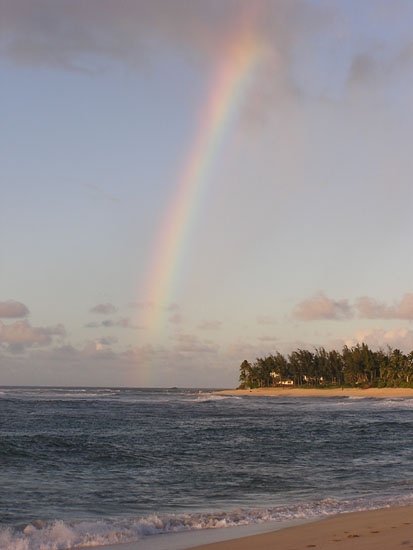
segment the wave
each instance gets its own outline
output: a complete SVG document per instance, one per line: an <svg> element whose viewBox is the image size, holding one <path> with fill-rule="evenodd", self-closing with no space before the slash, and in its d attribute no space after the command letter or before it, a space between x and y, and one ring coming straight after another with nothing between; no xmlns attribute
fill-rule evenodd
<svg viewBox="0 0 413 550"><path fill-rule="evenodd" d="M351 400L361 400L372 399L372 397L358 396L346 396L346 399Z"/></svg>
<svg viewBox="0 0 413 550"><path fill-rule="evenodd" d="M386 408L402 409L405 408L413 408L413 397L400 397L384 398L370 397L348 396L335 403L340 407L347 406L351 406L364 405L364 403L367 403L369 407Z"/></svg>
<svg viewBox="0 0 413 550"><path fill-rule="evenodd" d="M388 399L383 399L381 403L382 407L390 408L409 409L413 408L413 399L411 398L390 398Z"/></svg>
<svg viewBox="0 0 413 550"><path fill-rule="evenodd" d="M237 396L208 394L199 394L196 398L190 399L186 399L185 401L202 403L207 402L228 400L240 400L241 398Z"/></svg>
<svg viewBox="0 0 413 550"><path fill-rule="evenodd" d="M65 522L60 520L49 522L36 521L19 529L7 528L0 528L0 550L66 550L77 547L91 547L101 545L135 542L149 536L195 530L224 528L268 522L281 522L314 519L319 519L339 513L365 510L413 503L413 493L408 496L384 500L374 499L360 499L352 501L341 501L330 499L299 505L248 510L238 509L228 512L182 514L161 516L153 515L141 518L116 519Z"/></svg>

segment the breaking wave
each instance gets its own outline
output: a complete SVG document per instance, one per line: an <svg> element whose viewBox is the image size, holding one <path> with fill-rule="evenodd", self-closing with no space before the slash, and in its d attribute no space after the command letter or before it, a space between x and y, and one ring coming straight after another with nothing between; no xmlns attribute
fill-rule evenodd
<svg viewBox="0 0 413 550"><path fill-rule="evenodd" d="M59 521L49 522L35 521L19 529L7 528L0 528L0 550L66 550L79 547L91 547L103 545L135 542L149 536L163 534L206 529L213 529L274 522L274 529L277 529L277 522L318 519L340 513L359 511L391 506L413 504L413 494L404 497L382 500L365 500L341 501L330 499L299 505L248 510L238 509L228 512L182 514L161 516L153 515L142 518L114 519L68 522Z"/></svg>

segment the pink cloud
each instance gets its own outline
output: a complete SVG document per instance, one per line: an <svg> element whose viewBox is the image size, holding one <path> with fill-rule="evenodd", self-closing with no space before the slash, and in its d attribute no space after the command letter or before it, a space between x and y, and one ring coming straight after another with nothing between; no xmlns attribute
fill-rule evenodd
<svg viewBox="0 0 413 550"><path fill-rule="evenodd" d="M361 317L372 319L402 319L413 320L413 293L405 293L399 302L391 306L386 305L385 303L379 302L370 297L364 296L357 299L356 306Z"/></svg>
<svg viewBox="0 0 413 550"><path fill-rule="evenodd" d="M27 316L29 313L29 309L23 303L13 300L9 300L4 302L0 302L0 318L21 318Z"/></svg>
<svg viewBox="0 0 413 550"><path fill-rule="evenodd" d="M299 303L294 309L293 316L298 319L306 321L327 319L332 320L337 320L348 319L353 316L352 307L349 305L348 300L343 299L338 301L327 298L324 293L320 292L314 298L305 300Z"/></svg>
<svg viewBox="0 0 413 550"><path fill-rule="evenodd" d="M53 335L63 337L66 333L62 324L50 327L33 327L26 321L17 321L9 325L6 325L0 321L0 343L13 344L19 344L27 346L32 345L46 345L51 343Z"/></svg>

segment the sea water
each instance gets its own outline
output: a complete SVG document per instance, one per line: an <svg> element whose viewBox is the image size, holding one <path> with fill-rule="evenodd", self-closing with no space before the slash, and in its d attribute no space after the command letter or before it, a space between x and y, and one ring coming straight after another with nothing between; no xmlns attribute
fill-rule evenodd
<svg viewBox="0 0 413 550"><path fill-rule="evenodd" d="M161 534L273 522L274 528L284 521L318 518L337 513L413 503L413 400L408 398L383 399L336 397L236 397L216 395L198 389L0 388L0 550L51 550L136 541Z"/></svg>

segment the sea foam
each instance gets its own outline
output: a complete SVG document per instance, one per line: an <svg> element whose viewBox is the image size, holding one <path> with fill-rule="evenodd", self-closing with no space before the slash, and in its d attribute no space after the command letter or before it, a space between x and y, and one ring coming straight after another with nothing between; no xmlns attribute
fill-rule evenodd
<svg viewBox="0 0 413 550"><path fill-rule="evenodd" d="M22 529L0 528L0 550L66 550L78 547L90 547L131 542L135 542L149 536L163 534L206 529L216 529L270 522L274 522L274 530L280 522L314 519L318 519L339 513L366 510L391 506L413 504L413 494L402 498L382 500L371 500L361 499L350 501L339 501L332 498L300 505L246 510L241 508L227 512L181 514L160 516L155 514L138 518L97 520L70 522L56 521L48 523L38 521L28 524Z"/></svg>

